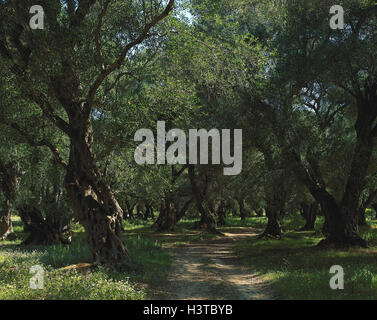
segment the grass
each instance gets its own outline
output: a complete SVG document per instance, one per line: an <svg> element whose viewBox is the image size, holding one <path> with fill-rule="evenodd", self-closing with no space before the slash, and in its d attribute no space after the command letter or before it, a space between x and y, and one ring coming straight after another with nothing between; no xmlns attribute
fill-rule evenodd
<svg viewBox="0 0 377 320"><path fill-rule="evenodd" d="M58 245L46 247L18 247L23 237L22 224L18 217L14 217L14 228L20 239L13 241L1 241L0 246L0 299L98 299L102 300L117 299L138 300L148 298L148 290L155 288L166 278L171 260L166 248L219 237L192 228L194 219L182 219L174 232L159 233L152 229L152 221L142 221L124 222L125 231L124 236L134 267L134 271L127 273L110 272L100 268L79 272L73 268L64 268L68 266L90 261L90 253L84 241L83 228L77 224L73 226L74 233L73 242L70 246ZM299 230L305 222L297 215L290 215L285 218L283 226L284 235L282 240L260 239L256 236L236 243L235 249L243 264L270 283L278 298L289 299L377 299L377 220L373 220L375 215L373 211L368 211L369 227L361 229L361 234L370 244L369 249L357 249L339 250L314 248L323 237L320 231L323 221L322 216L317 219L315 231L305 232ZM225 232L237 227L251 227L263 230L267 222L266 217L249 217L244 221L230 215L226 220L227 226L218 229ZM344 268L345 278L344 290L331 290L329 282L332 275L329 271L332 265L339 265ZM29 281L34 276L30 272L30 266L41 265L45 272L44 288L38 290L29 288ZM211 262L203 258L204 269L211 269Z"/></svg>
<svg viewBox="0 0 377 320"><path fill-rule="evenodd" d="M345 249L341 250L316 248L315 246L322 238L320 228L323 222L323 218L318 219L315 232L303 232L297 231L303 224L303 220L295 214L286 218L283 227L285 232L282 240L267 240L256 237L236 243L236 251L245 265L269 282L279 298L284 299L312 300L377 299L377 221L367 217L370 227L361 229L361 234L370 244L369 249ZM330 279L335 275L329 273L330 267L334 265L341 265L344 270L344 290L331 290L329 283ZM249 226L260 226L260 218L253 223L253 217L248 222Z"/></svg>
<svg viewBox="0 0 377 320"><path fill-rule="evenodd" d="M110 272L101 268L91 269L85 269L82 273L74 268L62 268L72 265L90 261L90 253L84 241L81 227L77 226L75 232L72 244L68 246L62 245L26 247L17 246L23 237L22 230L18 224L18 217L15 217L14 229L21 238L15 241L2 241L0 245L0 300L8 299L15 300L27 299L96 300L135 300L146 299L148 285L154 285L165 277L171 262L170 256L161 244L152 239L144 238L138 236L124 238L131 257L134 271L127 273ZM44 289L30 289L30 280L33 276L29 269L37 264L44 269Z"/></svg>

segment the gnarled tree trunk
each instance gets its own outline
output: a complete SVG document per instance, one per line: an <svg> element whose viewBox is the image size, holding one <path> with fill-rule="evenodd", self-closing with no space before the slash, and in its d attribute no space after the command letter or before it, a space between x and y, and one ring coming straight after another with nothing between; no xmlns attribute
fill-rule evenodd
<svg viewBox="0 0 377 320"><path fill-rule="evenodd" d="M343 210L344 210L326 190L318 189L312 193L321 206L321 209L325 216L325 226L324 224L326 238L317 245L324 246L332 245L341 247L348 246L357 246L366 247L367 245L365 241L358 234L357 214L354 211L354 214L350 216L345 215Z"/></svg>
<svg viewBox="0 0 377 320"><path fill-rule="evenodd" d="M87 243L95 263L114 269L119 270L128 269L130 266L130 259L126 247L121 238L121 224L123 216L123 212L108 185L104 180L95 162L91 149L92 140L91 127L89 116L82 113L80 106L77 106L77 112L73 112L70 116L71 136L70 154L65 183L69 198L76 218L85 229Z"/></svg>
<svg viewBox="0 0 377 320"><path fill-rule="evenodd" d="M260 236L260 238L265 237L273 237L281 240L282 234L282 224L285 214L285 205L286 193L285 187L281 184L277 184L273 183L270 192L266 196L266 209L265 207L266 215L268 220L267 225L264 231Z"/></svg>
<svg viewBox="0 0 377 320"><path fill-rule="evenodd" d="M50 245L59 243L70 244L71 242L70 218L65 216L56 214L55 212L46 214L46 218L44 218L42 213L36 206L30 205L24 205L18 209L22 221L25 229L29 234L27 238L23 241L22 245Z"/></svg>
<svg viewBox="0 0 377 320"><path fill-rule="evenodd" d="M191 204L194 199L190 199L184 203L184 205L179 209L177 204L171 200L165 199L163 202L162 200L159 216L154 224L157 228L158 231L173 231L178 223L184 216Z"/></svg>
<svg viewBox="0 0 377 320"><path fill-rule="evenodd" d="M192 190L196 204L198 210L201 215L201 218L199 222L195 223L194 227L205 230L211 233L219 233L216 228L216 222L214 217L208 206L205 201L205 195L207 187L203 192L200 190L196 180L195 172L195 168L192 164L188 168L188 173L191 185Z"/></svg>
<svg viewBox="0 0 377 320"><path fill-rule="evenodd" d="M161 203L160 212L158 218L155 223L155 227L156 226L158 231L173 231L177 223L177 211L174 202L170 197L164 199Z"/></svg>
<svg viewBox="0 0 377 320"><path fill-rule="evenodd" d="M358 92L356 98L358 115L355 125L356 137L356 143L344 193L340 202L338 203L333 196L329 194L320 173L318 162L313 156L310 160L312 175L303 165L299 156L293 150L292 152L294 159L298 165L296 172L299 178L306 184L312 195L320 203L323 213L325 214L328 227L328 234L326 239L322 240L318 245L323 246L334 245L339 247L350 246L354 246L367 247L367 242L359 236L358 225L359 216L358 211L360 196L365 184L365 176L366 178L377 134L377 126L375 122L377 118L377 95L375 82L371 85L366 82L364 90Z"/></svg>
<svg viewBox="0 0 377 320"><path fill-rule="evenodd" d="M259 237L261 238L266 236L267 237L273 237L279 239L281 239L282 235L282 229L281 231L282 223L285 214L284 209L278 207L273 205L267 205L266 210L266 215L268 219L267 225L264 231Z"/></svg>

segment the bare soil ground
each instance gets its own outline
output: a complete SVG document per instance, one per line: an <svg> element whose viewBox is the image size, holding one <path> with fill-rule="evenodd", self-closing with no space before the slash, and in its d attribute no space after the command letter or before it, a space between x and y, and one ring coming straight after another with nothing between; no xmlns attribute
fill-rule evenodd
<svg viewBox="0 0 377 320"><path fill-rule="evenodd" d="M218 238L211 240L202 241L183 246L172 246L170 249L173 256L172 266L167 281L154 292L152 299L171 300L256 300L267 300L274 299L273 294L267 283L241 265L239 260L233 251L234 244L238 241L257 234L257 230L250 228L243 228L233 228L225 234L225 237Z"/></svg>

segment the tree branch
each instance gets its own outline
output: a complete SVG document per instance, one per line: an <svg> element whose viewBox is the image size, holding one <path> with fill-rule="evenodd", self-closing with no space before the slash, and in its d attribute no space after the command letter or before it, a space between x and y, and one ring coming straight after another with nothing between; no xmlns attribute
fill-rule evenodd
<svg viewBox="0 0 377 320"><path fill-rule="evenodd" d="M157 16L149 23L145 25L143 30L139 36L133 41L132 41L125 46L117 60L101 72L92 85L89 90L88 96L87 96L85 108L87 109L86 112L89 112L93 103L96 92L103 82L111 73L120 68L124 61L129 51L136 46L144 41L148 36L149 30L162 20L168 16L173 7L175 0L169 0L169 2L162 13Z"/></svg>
<svg viewBox="0 0 377 320"><path fill-rule="evenodd" d="M95 43L96 45L97 57L100 67L101 71L105 70L104 62L102 52L100 37L100 35L103 23L103 19L106 14L109 4L111 0L106 0L106 1L98 17L98 22L94 37Z"/></svg>
<svg viewBox="0 0 377 320"><path fill-rule="evenodd" d="M44 146L48 147L53 154L55 158L56 162L65 168L67 168L67 164L60 154L57 148L50 142L44 138L38 141L31 135L28 133L22 128L18 124L9 121L3 117L1 117L2 122L8 126L9 127L16 131L26 140L29 145L37 147L40 146Z"/></svg>

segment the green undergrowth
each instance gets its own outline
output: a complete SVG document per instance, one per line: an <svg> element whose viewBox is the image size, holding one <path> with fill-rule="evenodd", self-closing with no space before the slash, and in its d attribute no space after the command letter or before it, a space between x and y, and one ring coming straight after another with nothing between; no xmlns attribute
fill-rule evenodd
<svg viewBox="0 0 377 320"><path fill-rule="evenodd" d="M81 271L70 267L74 265L86 263L90 266L91 256L88 248L85 243L83 234L76 231L71 245L35 246L19 246L24 236L21 231L16 229L19 238L14 241L0 241L0 300L9 299L13 300L30 299L109 300L117 299L128 300L135 300L146 299L148 285L154 285L166 276L171 262L171 258L167 251L155 240L138 236L128 237L124 239L130 255L133 269L126 273L119 273L98 267L85 269ZM36 265L40 266L44 272L43 289L31 289L30 280L36 275L29 271L31 267ZM17 226L17 217L15 219Z"/></svg>
<svg viewBox="0 0 377 320"><path fill-rule="evenodd" d="M372 219L375 214L369 211L368 221L369 227L363 227L360 231L362 237L368 241L370 247L366 249L353 248L347 249L320 249L316 246L323 237L320 231L323 221L322 217L316 222L316 230L307 232L298 231L303 225L303 220L298 216L293 215L286 218L283 226L284 232L282 240L260 239L256 236L236 244L236 251L243 263L253 271L270 283L277 296L282 299L295 299L304 300L311 299L320 300L377 299L377 221ZM334 274L329 274L330 268L335 265L341 265L344 270L344 290L331 290L329 283ZM253 223L252 217L248 226L260 226L260 218Z"/></svg>

